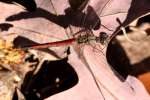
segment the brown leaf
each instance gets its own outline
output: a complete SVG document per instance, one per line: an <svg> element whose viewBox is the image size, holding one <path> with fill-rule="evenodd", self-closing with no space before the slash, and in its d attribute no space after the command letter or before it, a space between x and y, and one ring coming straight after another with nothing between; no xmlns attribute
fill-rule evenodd
<svg viewBox="0 0 150 100"><path fill-rule="evenodd" d="M150 4L149 0L106 0L89 0L89 1L84 10L86 13L81 12L82 9L71 9L69 0L50 0L37 0L36 2L38 8L36 12L28 12L23 10L15 5L11 5L0 3L1 6L0 11L1 15L0 18L0 22L9 22L15 26L7 32L14 32L19 33L19 35L23 36L35 42L42 43L66 39L67 36L66 31L67 30L69 36L78 31L79 27L92 28L95 35L99 35L100 32L104 32L110 35L115 34L116 31L118 31L120 24L117 19L119 19L122 25L125 26L127 25L135 19L149 12L150 8L149 6ZM49 100L85 100L83 99L90 100L92 99L97 100L101 98L110 99L119 99L126 100L131 98L131 100L139 99L139 95L135 93L140 90L135 89L136 92L132 90L127 82L121 82L114 74L107 63L105 56L105 54L107 47L101 52L93 52L93 48L89 46L85 46L83 49L84 60L79 58L73 50L69 56L69 62L74 68L77 72L79 76L79 83L74 87L69 90L53 96L52 98L49 98ZM87 68L89 66L92 70L95 77L96 75L96 80L100 86L102 93L98 90L96 85L91 74ZM59 49L56 53L64 52L64 49ZM73 32L72 34L68 27L71 25ZM146 98L148 97L146 93L142 96ZM143 89L143 87L139 86L140 87ZM81 6L76 6L79 7ZM31 31L28 30L33 30ZM39 31L37 32L34 31ZM85 62L82 61L87 61Z"/></svg>

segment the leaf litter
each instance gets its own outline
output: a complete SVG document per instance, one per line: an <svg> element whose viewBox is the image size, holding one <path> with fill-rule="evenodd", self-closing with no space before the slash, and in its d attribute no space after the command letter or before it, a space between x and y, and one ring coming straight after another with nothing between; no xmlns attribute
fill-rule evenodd
<svg viewBox="0 0 150 100"><path fill-rule="evenodd" d="M111 31L109 30L104 27L106 25L103 25L103 28L108 31ZM80 21L78 22L83 22L84 24L84 21ZM42 59L45 59L43 56ZM41 60L42 63L44 60ZM37 55L39 56L38 53ZM89 27L88 25L87 27ZM110 1L111 1L112 0L110 0ZM103 9L103 8L102 7L102 9ZM86 17L87 17L87 16L86 15ZM34 51L34 53L35 53L35 52ZM37 52L36 51L36 53L37 53Z"/></svg>

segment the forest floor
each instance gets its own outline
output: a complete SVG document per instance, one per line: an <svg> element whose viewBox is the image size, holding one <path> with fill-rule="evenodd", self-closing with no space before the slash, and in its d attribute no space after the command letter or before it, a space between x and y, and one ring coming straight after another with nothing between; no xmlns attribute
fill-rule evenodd
<svg viewBox="0 0 150 100"><path fill-rule="evenodd" d="M119 33L111 44L111 47L108 47L108 49L107 53L110 52L111 52L109 55L113 56L111 57L117 59L117 61L113 60L115 62L110 62L113 66L113 64L118 68L114 68L119 71L120 71L119 73L123 76L125 77L130 74L131 75L135 76L142 82L149 93L150 93L150 46L150 24L149 22L145 22L135 27L128 27L127 32L127 39L126 36L121 32ZM121 66L120 67L120 68L117 67ZM116 48L117 46L117 50ZM116 56L117 54L117 58ZM120 66L117 66L118 65Z"/></svg>

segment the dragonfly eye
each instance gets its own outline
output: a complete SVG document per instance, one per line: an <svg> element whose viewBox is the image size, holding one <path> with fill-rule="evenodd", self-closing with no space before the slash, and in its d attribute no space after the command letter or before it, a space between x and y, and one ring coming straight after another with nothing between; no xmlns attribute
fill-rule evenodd
<svg viewBox="0 0 150 100"><path fill-rule="evenodd" d="M104 32L100 32L99 37L96 37L96 41L102 44L103 46L107 41L108 36L107 33Z"/></svg>

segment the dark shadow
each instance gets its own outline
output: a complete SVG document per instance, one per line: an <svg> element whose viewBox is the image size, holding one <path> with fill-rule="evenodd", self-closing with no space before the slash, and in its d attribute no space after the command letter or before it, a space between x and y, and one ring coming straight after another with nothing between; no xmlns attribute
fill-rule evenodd
<svg viewBox="0 0 150 100"><path fill-rule="evenodd" d="M145 73L150 72L150 57L147 58L140 62L136 64L131 64L129 59L125 51L124 52L124 48L120 45L119 40L118 42L115 38L111 41L110 42L107 49L107 53L106 55L108 63L122 76L123 76L125 80L127 76L130 75L137 77L137 76ZM119 75L117 74L116 74L117 76Z"/></svg>
<svg viewBox="0 0 150 100"><path fill-rule="evenodd" d="M21 12L15 15L10 16L6 18L6 21L15 21L23 19L37 18L41 17L39 18L44 18L57 24L65 28L66 28L70 25L81 27L93 29L99 29L100 27L100 20L98 16L94 10L91 6L88 6L87 10L87 14L86 14L79 10L75 11L70 8L67 8L65 11L65 15L55 15L41 8L36 8L38 9L34 12Z"/></svg>
<svg viewBox="0 0 150 100"><path fill-rule="evenodd" d="M145 30L148 36L150 36L150 28L149 28Z"/></svg>
<svg viewBox="0 0 150 100"><path fill-rule="evenodd" d="M150 6L150 1L148 0L144 0L144 2L141 0L132 0L131 5L128 11L128 14L125 21L124 20L123 26L125 26L132 22L134 20L138 18L138 17L143 15L149 12L150 12L150 8L149 4Z"/></svg>
<svg viewBox="0 0 150 100"><path fill-rule="evenodd" d="M150 57L149 57L145 59L140 62L133 65L131 74L134 76L137 76L145 73L150 72Z"/></svg>
<svg viewBox="0 0 150 100"><path fill-rule="evenodd" d="M7 4L12 4L16 3L21 5L27 9L25 10L31 11L31 12L36 10L37 7L35 1L33 0L0 0L0 2L9 3Z"/></svg>
<svg viewBox="0 0 150 100"><path fill-rule="evenodd" d="M121 75L125 78L129 75L134 75L132 76L138 77L138 75L143 74L149 72L150 72L150 57L147 58L140 62L136 64L131 64L129 59L124 49L125 48L121 46L119 41L116 40L114 36L114 39L110 41L109 46L108 44L107 55L107 59L109 64ZM150 16L148 15L146 16L145 16L139 19L137 25L138 26L145 23L149 23L150 21L148 19ZM130 27L126 27L125 29L127 32L127 34L131 34L128 32L132 32L133 31L128 28ZM149 27L148 29L144 30L148 33L146 34L149 35L150 31ZM122 26L122 24L120 20L118 19L117 18L118 23ZM123 35L123 34L120 30L120 32L116 34L119 35ZM144 48L143 49L144 51Z"/></svg>
<svg viewBox="0 0 150 100"><path fill-rule="evenodd" d="M137 25L139 26L144 23L150 23L150 14L148 15L143 17L139 19Z"/></svg>
<svg viewBox="0 0 150 100"><path fill-rule="evenodd" d="M27 100L43 100L43 99L55 94L63 91L68 89L72 87L78 83L78 77L75 71L67 62L68 59L66 58L58 61L45 61L42 66L40 70L36 75L31 78L31 76L29 73L26 77L24 83L23 82L21 90L25 96ZM59 82L56 82L57 81Z"/></svg>
<svg viewBox="0 0 150 100"><path fill-rule="evenodd" d="M107 53L106 55L108 63L109 63L125 80L127 76L131 73L132 69L132 65L130 63L129 59L126 54L123 48L118 41L114 38L111 42L110 40L110 42L107 49Z"/></svg>
<svg viewBox="0 0 150 100"><path fill-rule="evenodd" d="M15 48L21 48L25 50L27 50L23 48L26 47L30 45L30 46L34 45L38 45L39 44L35 42L28 39L24 37L19 36L16 38L15 39L13 42ZM47 48L43 48L41 49L37 49L45 52L46 52L54 56L59 59L61 58L53 51Z"/></svg>
<svg viewBox="0 0 150 100"><path fill-rule="evenodd" d="M13 27L13 25L8 23L0 23L0 30L3 31L8 31L9 29L9 28Z"/></svg>
<svg viewBox="0 0 150 100"><path fill-rule="evenodd" d="M117 21L120 25L119 26L114 33L115 33L113 37L117 35L115 34L119 33L117 32L120 31L120 26L127 26L128 25L136 19L146 14L148 14L149 11L150 13L150 8L149 4L150 6L150 1L148 0L144 0L144 2L139 0L132 0L131 5L127 13L127 15L125 21L123 22L120 21L118 20L119 18L116 19ZM150 16L147 16L147 18L142 18L137 24L138 26L141 25L141 24L143 21L148 22L150 22L149 20ZM127 27L127 31L130 31L132 30L129 30ZM121 22L121 24L119 23Z"/></svg>
<svg viewBox="0 0 150 100"><path fill-rule="evenodd" d="M14 94L12 98L12 100L18 100L17 90L15 88Z"/></svg>

